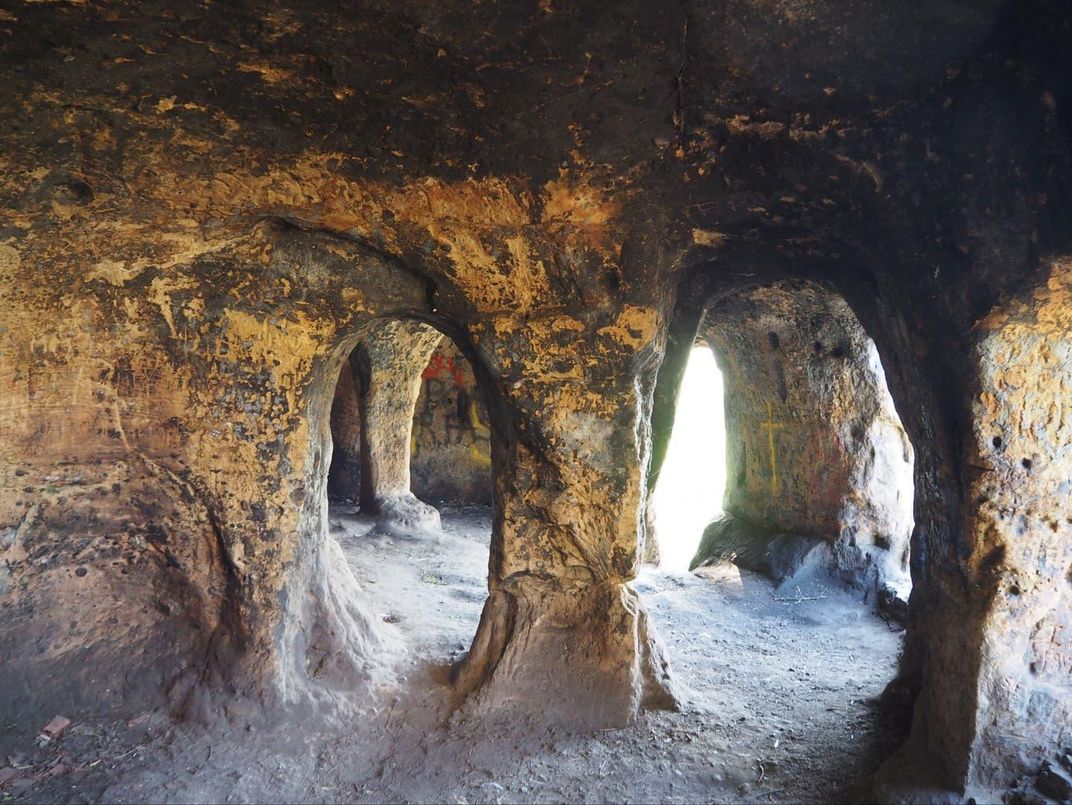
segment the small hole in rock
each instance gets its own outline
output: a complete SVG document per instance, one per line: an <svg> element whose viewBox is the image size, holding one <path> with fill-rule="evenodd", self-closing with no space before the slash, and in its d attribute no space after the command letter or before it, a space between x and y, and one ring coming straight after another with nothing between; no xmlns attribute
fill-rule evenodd
<svg viewBox="0 0 1072 805"><path fill-rule="evenodd" d="M995 449L999 449L1003 446L1003 441L1000 436L996 436L992 438L992 443Z"/></svg>
<svg viewBox="0 0 1072 805"><path fill-rule="evenodd" d="M1032 462L1029 458L1024 458L1021 463L1025 470L1030 470L1032 467Z"/></svg>

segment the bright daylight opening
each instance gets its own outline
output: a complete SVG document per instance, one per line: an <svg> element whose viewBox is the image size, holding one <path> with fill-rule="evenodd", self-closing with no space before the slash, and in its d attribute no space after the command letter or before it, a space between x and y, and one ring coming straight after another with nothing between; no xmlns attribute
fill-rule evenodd
<svg viewBox="0 0 1072 805"><path fill-rule="evenodd" d="M703 346L692 349L679 391L672 434L655 492L655 522L662 566L667 569L687 571L689 563L696 551L705 526L721 512L726 479L726 439L722 377L710 348Z"/></svg>

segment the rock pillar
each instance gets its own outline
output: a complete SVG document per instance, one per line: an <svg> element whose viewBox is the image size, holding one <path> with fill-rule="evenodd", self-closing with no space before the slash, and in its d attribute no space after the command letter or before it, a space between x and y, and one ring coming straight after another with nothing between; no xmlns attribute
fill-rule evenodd
<svg viewBox="0 0 1072 805"><path fill-rule="evenodd" d="M1057 762L1060 748L1072 745L1072 259L1053 263L1046 282L1031 294L1000 306L977 325L978 392L973 401L974 437L964 466L968 538L973 547L967 566L982 596L977 605L983 609L975 733L968 770L968 786L984 794L1008 788L1023 774L1034 774L1045 761Z"/></svg>
<svg viewBox="0 0 1072 805"><path fill-rule="evenodd" d="M671 705L667 666L637 596L628 583L636 573L639 529L643 528L644 477L648 447L646 423L660 318L650 309L628 306L609 314L555 314L540 318L494 320L475 340L499 379L500 409L494 414L497 509L491 561L490 593L471 652L455 673L460 691L474 693L474 705L483 708L529 711L543 719L584 727L618 726L632 721L642 705Z"/></svg>
<svg viewBox="0 0 1072 805"><path fill-rule="evenodd" d="M370 331L351 355L350 363L359 386L361 423L361 504L363 509L378 514L386 526L407 529L439 528L440 522L438 510L417 499L410 490L410 463L413 417L421 385L421 375L442 335L431 326L415 321L391 321Z"/></svg>

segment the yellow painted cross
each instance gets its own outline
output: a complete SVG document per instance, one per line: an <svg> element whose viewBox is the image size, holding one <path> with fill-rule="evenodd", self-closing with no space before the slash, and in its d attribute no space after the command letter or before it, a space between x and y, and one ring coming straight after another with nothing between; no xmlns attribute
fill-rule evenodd
<svg viewBox="0 0 1072 805"><path fill-rule="evenodd" d="M761 427L767 430L768 434L770 457L771 479L771 489L772 495L776 495L778 490L778 482L776 464L776 452L774 434L776 430L780 430L785 427L784 423L776 422L773 419L771 402L767 401L768 417L767 421L761 424Z"/></svg>

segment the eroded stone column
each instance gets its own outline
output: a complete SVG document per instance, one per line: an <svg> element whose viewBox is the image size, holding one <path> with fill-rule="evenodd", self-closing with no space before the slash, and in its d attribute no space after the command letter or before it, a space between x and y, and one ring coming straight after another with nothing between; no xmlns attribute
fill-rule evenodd
<svg viewBox="0 0 1072 805"><path fill-rule="evenodd" d="M370 331L351 356L350 361L360 391L361 435L361 504L363 509L379 514L383 525L405 529L437 529L440 525L439 513L435 508L417 499L410 489L410 466L411 440L414 412L421 385L421 375L442 335L431 326L415 321L389 321Z"/></svg>
<svg viewBox="0 0 1072 805"><path fill-rule="evenodd" d="M968 566L984 606L976 724L968 775L968 786L984 794L1009 788L1021 775L1034 775L1046 761L1055 763L1072 741L1072 258L1052 263L1047 280L1031 294L998 307L977 326L978 393L973 402L974 442L965 469L968 538L973 549Z"/></svg>
<svg viewBox="0 0 1072 805"><path fill-rule="evenodd" d="M638 530L643 527L644 477L648 446L644 425L660 322L654 310L627 306L611 314L557 315L522 320L502 318L475 335L482 353L499 374L502 406L495 438L497 513L491 563L490 593L470 655L455 671L460 692L475 691L474 702L479 708L533 713L541 719L585 727L621 726L633 720L642 705L672 705L667 666L637 596L628 583L636 573Z"/></svg>

